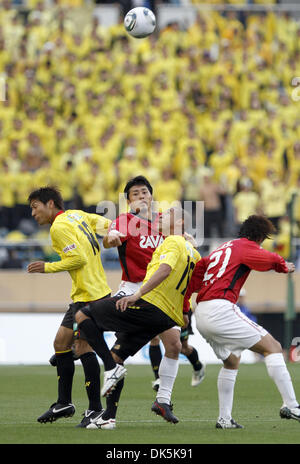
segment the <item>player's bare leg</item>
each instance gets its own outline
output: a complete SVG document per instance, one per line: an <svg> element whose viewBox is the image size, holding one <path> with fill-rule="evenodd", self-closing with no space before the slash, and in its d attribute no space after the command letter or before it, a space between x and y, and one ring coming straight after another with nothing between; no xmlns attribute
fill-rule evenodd
<svg viewBox="0 0 300 464"><path fill-rule="evenodd" d="M177 423L178 419L173 415L172 411L171 396L175 380L177 375L179 362L178 360L182 345L180 339L180 330L173 328L159 334L165 348L165 353L160 364L159 371L160 384L156 399L152 406L152 411L161 416L169 422Z"/></svg>
<svg viewBox="0 0 300 464"><path fill-rule="evenodd" d="M295 393L291 378L284 359L280 343L269 334L267 334L256 344L251 349L251 350L264 356L267 370L269 375L275 383L282 397L283 405L280 410L280 417L288 419L295 419L300 421L300 408Z"/></svg>

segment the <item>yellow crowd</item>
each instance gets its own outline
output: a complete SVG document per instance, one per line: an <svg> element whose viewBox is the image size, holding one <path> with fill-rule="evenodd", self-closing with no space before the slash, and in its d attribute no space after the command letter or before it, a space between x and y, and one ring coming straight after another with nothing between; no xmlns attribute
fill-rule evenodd
<svg viewBox="0 0 300 464"><path fill-rule="evenodd" d="M293 98L292 78L299 76L300 28L296 21L284 14L250 14L242 21L236 13L230 12L225 15L215 11L198 12L193 23L184 31L176 23L143 40L132 39L125 32L122 21L108 28L92 15L83 23L75 12L81 1L56 1L53 8L46 8L43 0L28 0L30 8L26 20L4 0L0 7L0 76L7 78L6 100L0 103L0 204L10 209L16 204L26 204L28 192L38 185L53 183L59 186L65 199L71 200L75 192L80 195L86 208L104 199L118 201L118 193L129 178L137 174L145 174L153 184L156 200L172 201L177 199L196 200L203 177L207 174L231 196L238 224L250 213L260 211L270 217L284 217L292 194L300 189L300 102ZM295 204L296 219L300 221L300 201Z"/></svg>

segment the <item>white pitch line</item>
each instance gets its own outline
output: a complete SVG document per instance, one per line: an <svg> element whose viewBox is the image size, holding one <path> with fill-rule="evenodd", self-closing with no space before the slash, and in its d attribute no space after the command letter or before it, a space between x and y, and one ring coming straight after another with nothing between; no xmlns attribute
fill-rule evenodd
<svg viewBox="0 0 300 464"><path fill-rule="evenodd" d="M162 425L167 421L151 420L131 420L133 421L127 420L117 420L117 424L139 424L156 423L161 422ZM190 423L188 422L197 423L210 423L214 424L216 420L215 418L213 419L180 419L178 423ZM33 425L33 424L37 425L36 421L16 422L0 422L0 426L6 425ZM239 421L245 423L254 422L280 422L276 419L266 419L258 418L256 419L249 419L241 420ZM75 420L63 422L59 419L59 423L70 424L77 424L79 420L73 421ZM42 426L46 424L40 424Z"/></svg>

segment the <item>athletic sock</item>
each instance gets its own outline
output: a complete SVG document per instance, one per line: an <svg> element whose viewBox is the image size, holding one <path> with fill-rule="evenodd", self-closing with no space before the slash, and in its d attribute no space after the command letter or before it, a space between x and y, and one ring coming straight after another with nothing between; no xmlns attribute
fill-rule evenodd
<svg viewBox="0 0 300 464"><path fill-rule="evenodd" d="M113 419L116 417L119 399L124 385L124 380L126 379L122 378L117 384L115 388L110 394L107 398L106 403L106 409L102 416L103 419L106 420L113 418Z"/></svg>
<svg viewBox="0 0 300 464"><path fill-rule="evenodd" d="M189 361L192 365L194 370L197 371L199 371L203 366L203 365L199 359L197 350L193 347L191 354L186 356Z"/></svg>
<svg viewBox="0 0 300 464"><path fill-rule="evenodd" d="M281 395L284 404L289 408L296 408L299 404L296 398L291 378L286 366L283 355L282 353L274 353L265 357L265 362L268 373L275 383Z"/></svg>
<svg viewBox="0 0 300 464"><path fill-rule="evenodd" d="M83 368L85 376L85 385L87 394L89 401L89 405L88 409L95 411L102 411L102 406L100 396L100 368L95 352L88 352L83 354L80 358Z"/></svg>
<svg viewBox="0 0 300 464"><path fill-rule="evenodd" d="M159 368L162 358L161 348L159 344L157 345L150 345L149 350L149 355L152 368L155 378L156 379L160 378L159 377L159 373L158 375Z"/></svg>
<svg viewBox="0 0 300 464"><path fill-rule="evenodd" d="M64 352L56 352L57 367L58 385L58 398L57 403L66 404L71 403L72 393L72 386L75 369L73 354L72 350Z"/></svg>
<svg viewBox="0 0 300 464"><path fill-rule="evenodd" d="M102 360L105 368L105 370L110 370L115 368L116 364L106 343L103 334L103 332L99 330L95 324L92 319L84 319L79 325L78 323L78 328L83 332L89 344Z"/></svg>
<svg viewBox="0 0 300 464"><path fill-rule="evenodd" d="M176 360L163 356L162 360L160 364L159 371L160 384L156 399L160 403L165 403L170 404L173 387L177 374L178 370L179 360Z"/></svg>
<svg viewBox="0 0 300 464"><path fill-rule="evenodd" d="M230 420L232 417L232 411L234 392L235 383L238 370L227 369L222 367L219 372L217 383L218 390L219 406L219 418Z"/></svg>

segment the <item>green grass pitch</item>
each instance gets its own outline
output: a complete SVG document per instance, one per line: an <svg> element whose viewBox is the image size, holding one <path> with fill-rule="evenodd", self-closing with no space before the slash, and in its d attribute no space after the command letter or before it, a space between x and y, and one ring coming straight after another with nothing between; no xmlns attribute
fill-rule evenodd
<svg viewBox="0 0 300 464"><path fill-rule="evenodd" d="M76 414L71 418L64 418L52 424L39 424L35 419L41 414L56 400L57 385L55 368L48 366L0 366L0 401L1 405L0 426L0 444L7 444L177 444L300 444L300 423L292 420L282 420L279 416L281 399L275 386L267 374L264 362L253 365L241 365L236 384L233 417L246 427L242 430L216 430L215 425L218 412L217 390L216 383L220 365L207 365L204 382L198 387L190 387L191 367L185 364L180 366L173 393L174 412L181 421L176 425L167 423L160 417L151 412L150 408L155 395L151 387L152 374L150 366L128 365L128 372L119 407L116 430L110 431L79 429L75 427L81 420L81 415L87 405L82 366L77 364L74 380L73 401L76 407ZM296 364L288 364L298 398L300 398L300 366Z"/></svg>

